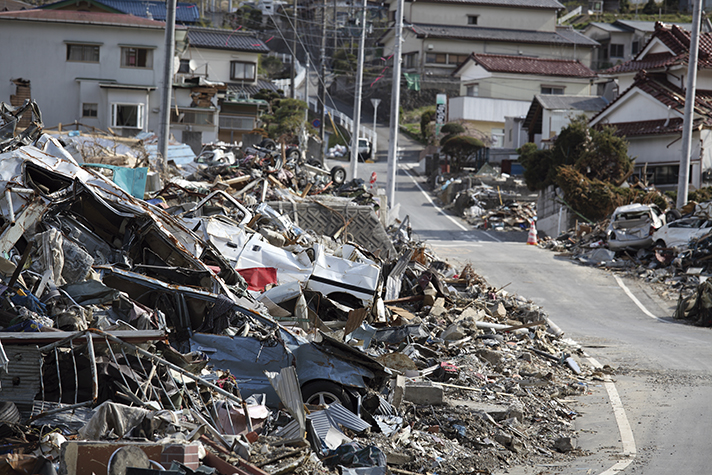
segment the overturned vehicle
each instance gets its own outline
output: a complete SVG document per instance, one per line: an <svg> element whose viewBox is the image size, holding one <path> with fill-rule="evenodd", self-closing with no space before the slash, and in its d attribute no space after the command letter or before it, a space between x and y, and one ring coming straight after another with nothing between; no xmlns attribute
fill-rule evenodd
<svg viewBox="0 0 712 475"><path fill-rule="evenodd" d="M364 256L359 263L325 253L312 241L297 256L269 243L262 235L244 228L253 215L238 203L231 204L242 212L242 219L231 219L227 212L210 212L210 199L175 214L131 195L94 169L82 167L55 139L41 133L41 115L33 102L19 109L2 106L3 125L0 131L0 214L0 274L3 283L1 324L5 331L84 331L90 328L164 331L172 349L194 356L232 374L242 397L264 392L270 405L280 402L264 371L276 372L288 366L295 366L305 402L326 403L337 400L350 409L367 388L380 389L390 376L383 366L359 351L319 333L308 338L277 323L263 302L268 302L278 313L286 311L269 300L258 301L262 293L248 290L248 282L241 276L271 255L273 267L289 262L298 269L282 270L269 282L274 290L282 283L292 283L289 295L308 317L301 291L332 293L337 300L346 290L350 307L335 303L345 317L357 307L371 306L381 287L380 267ZM80 390L83 384L97 384L72 375L75 392L43 390L42 395L60 403L77 403L77 394L92 395L92 390ZM336 274L353 268L361 280L365 271L368 285L344 285ZM32 113L32 126L19 134L15 126L22 115ZM84 348L71 348L72 362L88 356ZM113 399L122 389L103 389L103 399ZM56 354L58 379L73 372L63 372ZM149 382L157 375L146 370L144 376ZM220 241L220 232L229 234L230 239Z"/></svg>

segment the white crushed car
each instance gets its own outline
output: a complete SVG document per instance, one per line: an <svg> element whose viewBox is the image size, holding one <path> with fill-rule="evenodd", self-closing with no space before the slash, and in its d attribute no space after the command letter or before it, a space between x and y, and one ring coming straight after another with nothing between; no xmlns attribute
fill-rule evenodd
<svg viewBox="0 0 712 475"><path fill-rule="evenodd" d="M631 204L616 208L611 217L607 232L607 241L609 249L615 251L630 249L639 249L648 247L653 244L653 233L660 228L665 225L665 215L657 205Z"/></svg>
<svg viewBox="0 0 712 475"><path fill-rule="evenodd" d="M690 241L704 236L712 231L712 220L700 217L691 217L676 220L663 226L653 234L653 241L656 246L663 247L687 247Z"/></svg>

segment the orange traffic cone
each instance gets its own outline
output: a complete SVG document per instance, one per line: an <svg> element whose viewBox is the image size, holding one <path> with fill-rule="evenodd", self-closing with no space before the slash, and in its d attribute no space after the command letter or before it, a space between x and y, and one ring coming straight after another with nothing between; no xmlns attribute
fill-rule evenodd
<svg viewBox="0 0 712 475"><path fill-rule="evenodd" d="M527 244L528 245L538 245L537 237L537 233L535 223L536 222L532 219L530 222L530 227L528 235Z"/></svg>

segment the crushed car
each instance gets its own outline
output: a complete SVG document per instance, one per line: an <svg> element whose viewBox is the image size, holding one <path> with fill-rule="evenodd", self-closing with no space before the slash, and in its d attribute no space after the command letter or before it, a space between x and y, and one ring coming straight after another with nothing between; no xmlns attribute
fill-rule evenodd
<svg viewBox="0 0 712 475"><path fill-rule="evenodd" d="M609 250L616 251L646 248L653 244L653 233L664 225L666 221L664 214L657 205L631 204L616 208L611 216L609 225L606 233Z"/></svg>

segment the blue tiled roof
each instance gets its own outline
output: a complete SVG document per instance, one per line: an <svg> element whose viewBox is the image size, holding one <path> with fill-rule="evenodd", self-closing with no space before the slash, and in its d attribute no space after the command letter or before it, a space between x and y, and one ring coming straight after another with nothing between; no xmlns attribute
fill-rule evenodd
<svg viewBox="0 0 712 475"><path fill-rule="evenodd" d="M127 14L147 18L149 12L154 20L162 21L166 22L166 3L153 0L93 0ZM178 2L176 10L176 23L197 23L199 19L199 8L195 3Z"/></svg>
<svg viewBox="0 0 712 475"><path fill-rule="evenodd" d="M233 50L262 53L268 53L270 50L263 41L254 36L237 31L233 31L224 29L202 28L194 28L190 27L188 33L188 41L191 46L216 49Z"/></svg>

